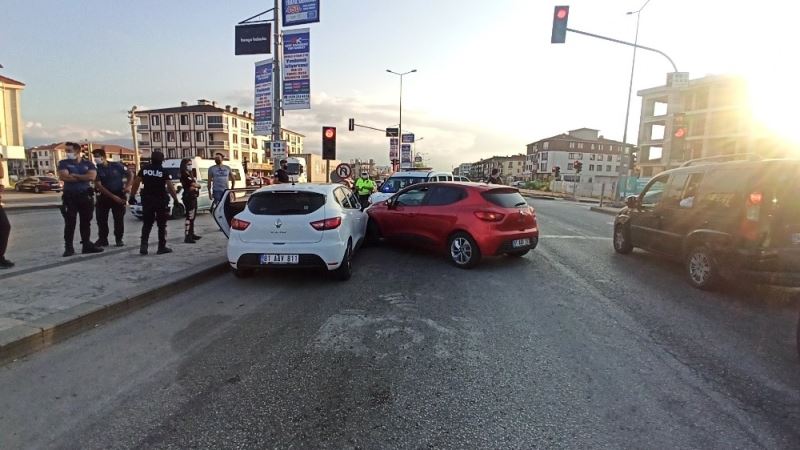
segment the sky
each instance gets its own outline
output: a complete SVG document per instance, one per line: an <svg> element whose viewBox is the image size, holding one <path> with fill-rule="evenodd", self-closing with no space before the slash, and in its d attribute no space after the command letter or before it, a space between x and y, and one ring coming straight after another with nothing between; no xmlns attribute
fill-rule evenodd
<svg viewBox="0 0 800 450"><path fill-rule="evenodd" d="M634 40L636 17L625 12L639 9L645 0L567 0L558 3L538 0L321 0L321 23L311 24L312 110L286 111L282 125L305 134L306 151L321 152L321 126L338 126L338 158L371 158L388 165L388 140L379 132L363 129L347 132L347 118L381 129L398 123L399 78L385 71L419 70L405 77L403 96L403 129L417 135L416 151L433 167L444 170L485 157L524 153L526 144L579 127L597 128L606 138L622 140L632 52L632 48L568 32L566 44L550 44L553 10L555 4L570 4L569 27L630 41ZM253 111L253 63L266 57L233 55L234 24L272 6L272 2L249 0L139 0L130 2L101 0L4 0L0 38L0 74L26 83L21 103L27 143L87 139L102 141L130 137L126 112L133 104L143 108L159 108L207 99ZM795 139L794 108L800 98L793 82L800 79L800 68L795 49L800 40L800 31L794 22L800 11L800 2L777 0L770 2L738 0L651 0L640 15L639 43L662 50L694 78L712 74L739 74L751 83L756 117L774 130ZM672 67L661 55L639 51L637 58L628 142L636 142L640 103L634 91L663 84Z"/></svg>

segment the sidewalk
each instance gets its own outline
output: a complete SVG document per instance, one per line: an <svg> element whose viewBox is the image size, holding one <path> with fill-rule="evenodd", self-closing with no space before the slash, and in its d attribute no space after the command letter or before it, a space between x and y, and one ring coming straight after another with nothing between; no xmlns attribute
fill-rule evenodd
<svg viewBox="0 0 800 450"><path fill-rule="evenodd" d="M623 208L605 207L594 206L589 208L591 209L589 210L605 214L610 215L616 216L622 209Z"/></svg>
<svg viewBox="0 0 800 450"><path fill-rule="evenodd" d="M44 264L22 267L0 273L0 363L28 354L101 322L167 297L177 291L198 283L210 276L225 272L228 266L225 254L227 239L216 227L207 225L197 231L204 237L195 245L182 244L183 236L174 236L168 242L174 253L156 256L156 243L151 244L149 256L138 255L138 246L129 246L119 249L111 248L99 255L80 255L66 259L54 255L40 259Z"/></svg>

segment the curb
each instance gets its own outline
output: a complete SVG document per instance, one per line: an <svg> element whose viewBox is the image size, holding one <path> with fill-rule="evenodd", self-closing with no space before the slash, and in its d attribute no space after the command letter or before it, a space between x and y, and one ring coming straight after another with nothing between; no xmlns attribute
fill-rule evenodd
<svg viewBox="0 0 800 450"><path fill-rule="evenodd" d="M107 295L46 316L25 324L0 332L0 365L30 354L67 339L85 330L157 302L210 277L223 274L229 265L226 257L219 257L199 267L189 268L174 274L155 279L149 287L135 287L122 292Z"/></svg>
<svg viewBox="0 0 800 450"><path fill-rule="evenodd" d="M58 209L61 205L60 203L56 204L49 203L51 204L23 204L16 206L13 204L7 204L3 207L7 212L26 211L30 211L50 209Z"/></svg>
<svg viewBox="0 0 800 450"><path fill-rule="evenodd" d="M525 197L534 199L549 200L557 200L561 198L551 196L547 196L531 194L523 194L525 193L521 194Z"/></svg>
<svg viewBox="0 0 800 450"><path fill-rule="evenodd" d="M618 212L604 207L593 207L595 206L591 207L590 208L591 211L598 212L604 214L615 216L619 213Z"/></svg>

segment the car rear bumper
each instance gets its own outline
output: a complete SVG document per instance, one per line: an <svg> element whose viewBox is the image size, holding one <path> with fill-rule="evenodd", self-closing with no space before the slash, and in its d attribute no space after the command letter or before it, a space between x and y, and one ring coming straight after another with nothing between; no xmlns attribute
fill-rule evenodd
<svg viewBox="0 0 800 450"><path fill-rule="evenodd" d="M538 244L538 228L535 232L534 229L516 232L508 232L500 234L495 234L488 236L476 237L476 240L482 253L486 255L499 255L511 252L530 250L534 249ZM513 242L520 239L529 239L531 243L527 246L519 247L513 247Z"/></svg>
<svg viewBox="0 0 800 450"><path fill-rule="evenodd" d="M227 250L228 260L232 268L265 268L272 269L313 268L325 268L329 270L336 270L341 264L347 247L346 242L334 241L327 243L324 239L318 243L277 245L268 243L246 243L233 236L229 240ZM299 264L260 264L260 256L263 254L299 255Z"/></svg>

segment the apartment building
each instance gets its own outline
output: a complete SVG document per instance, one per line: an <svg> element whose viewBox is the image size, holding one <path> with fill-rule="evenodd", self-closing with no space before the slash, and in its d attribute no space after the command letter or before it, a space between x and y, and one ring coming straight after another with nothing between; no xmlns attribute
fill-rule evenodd
<svg viewBox="0 0 800 450"><path fill-rule="evenodd" d="M218 106L216 102L200 99L195 106L183 101L179 107L156 109L136 112L138 124L136 128L138 144L143 157L147 159L152 151L161 151L169 158L193 157L197 156L210 159L219 154L226 160L247 162L248 172L263 174L271 173L273 168L270 156L270 146L271 136L254 135L254 114L229 105ZM287 153L291 155L303 153L303 135L287 129L282 129L282 138L286 143Z"/></svg>
<svg viewBox="0 0 800 450"><path fill-rule="evenodd" d="M787 157L775 138L756 125L748 99L749 94L746 82L739 77L714 75L692 80L680 80L669 74L665 85L637 91L642 100L638 140L640 151L638 157L639 175L647 177L677 166L690 159L745 153L753 153L766 157ZM676 121L682 121L689 133L682 139L675 139Z"/></svg>
<svg viewBox="0 0 800 450"><path fill-rule="evenodd" d="M25 158L23 138L24 126L21 111L21 93L25 85L21 82L0 75L0 154L3 158L0 162L3 166L4 179L0 179L0 185L9 186L9 176L12 172L9 168L9 161L11 161L12 169L15 163L18 167Z"/></svg>
<svg viewBox="0 0 800 450"><path fill-rule="evenodd" d="M552 178L553 168L559 167L561 175L571 178L577 174L574 167L574 161L581 161L582 165L581 177L585 182L593 183L616 182L624 148L622 142L608 139L599 134L599 130L587 128L579 128L560 135L553 136L527 144L526 171L531 173L531 177L541 180L547 180ZM628 145L629 150L633 147Z"/></svg>
<svg viewBox="0 0 800 450"><path fill-rule="evenodd" d="M462 172L462 165L465 170L466 166L463 164L459 165L459 174L467 176L474 181L479 181L488 178L494 168L499 169L499 174L502 180L507 183L524 179L525 162L526 156L521 154L510 156L492 156L491 158L483 159L473 163L468 163L469 169Z"/></svg>
<svg viewBox="0 0 800 450"><path fill-rule="evenodd" d="M66 158L66 142L60 142L51 144L33 147L25 149L26 159L24 163L24 170L23 174L27 176L39 175L39 176L56 174L57 170L58 162ZM118 145L76 141L81 142L81 146L84 153L88 154L95 149L101 149L105 150L107 158L112 161L122 162L132 168L134 164L134 150L123 146Z"/></svg>

